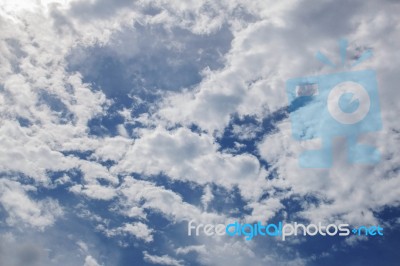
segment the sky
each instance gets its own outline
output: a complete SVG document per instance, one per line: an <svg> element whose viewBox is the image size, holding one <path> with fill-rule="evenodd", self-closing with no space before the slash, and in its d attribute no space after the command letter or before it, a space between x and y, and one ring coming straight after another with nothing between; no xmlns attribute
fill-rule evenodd
<svg viewBox="0 0 400 266"><path fill-rule="evenodd" d="M226 0L219 1L139 0L1 0L0 5L0 266L37 266L218 265L312 266L317 265L398 265L400 242L400 127L398 121L400 93L398 88L400 63L400 2L393 0L318 1ZM304 168L299 161L304 150L321 147L322 143L314 129L324 127L320 102L292 101L286 90L288 80L311 76L324 77L345 71L350 76L367 69L374 71L377 91L371 103L379 103L380 128L357 135L357 141L374 146L380 155L379 163L349 163L346 136L337 136L332 141L332 166L323 168ZM284 241L276 237L257 237L248 242L243 236L188 236L188 223L191 219L197 223L224 224L234 221L244 223L269 222L292 222L383 226L384 236L293 236ZM341 56L340 43L347 39L345 63ZM296 140L294 118L304 128ZM365 52L374 54L359 64L355 64ZM319 52L329 58L331 65L315 56Z"/></svg>

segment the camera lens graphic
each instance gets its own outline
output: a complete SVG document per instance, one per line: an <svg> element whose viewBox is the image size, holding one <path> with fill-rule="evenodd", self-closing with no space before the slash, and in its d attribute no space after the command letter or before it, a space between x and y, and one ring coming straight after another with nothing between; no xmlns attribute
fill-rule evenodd
<svg viewBox="0 0 400 266"><path fill-rule="evenodd" d="M332 117L337 121L342 124L348 124L346 125L354 124L364 119L368 113L370 109L370 98L368 93L363 86L355 82L348 81L337 84L331 91L328 96L327 103L328 110ZM347 110L343 110L343 101L348 102L344 105L347 106Z"/></svg>

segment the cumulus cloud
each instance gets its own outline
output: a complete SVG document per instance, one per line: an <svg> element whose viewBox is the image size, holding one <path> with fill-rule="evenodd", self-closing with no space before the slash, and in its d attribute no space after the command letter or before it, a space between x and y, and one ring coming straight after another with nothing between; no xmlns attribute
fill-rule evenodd
<svg viewBox="0 0 400 266"><path fill-rule="evenodd" d="M35 197L44 190L64 188L69 197L92 203L110 204L106 209L118 217L111 222L100 215L102 208L89 210L90 203L85 207L97 229L110 237L128 235L149 245L160 232L148 217L151 212L159 213L172 224L191 220L214 222L230 219L231 211L216 212L212 205L218 200L211 187L218 186L233 194L236 190L246 212L240 218L247 221L268 220L286 208L284 200L301 199L301 206L293 216L314 221L344 221L355 224L380 222L376 213L387 207L399 207L398 146L398 117L397 90L399 62L399 5L394 1L322 1L311 5L305 1L188 1L92 1L7 1L0 3L0 159L0 203L4 210L7 226L42 230L55 224L64 213L65 193L58 199L51 197ZM336 40L346 36L350 42L348 52L351 64L366 47L373 49L375 57L354 69L373 68L377 72L384 129L378 133L362 136L359 141L375 145L382 154L382 162L376 166L350 165L345 162L346 143L341 140L335 141L335 163L332 169L300 169L297 156L305 149L319 147L318 140L299 144L292 138L290 121L286 114L274 121L273 116L278 112L286 113L290 104L285 95L285 82L288 78L329 73L333 71L312 58L319 49L335 61ZM199 253L198 262L208 265L226 265L233 251L239 254L234 265L246 265L250 259L257 265L304 265L308 260L300 258L286 261L277 254L266 254L238 241L222 243L217 239L202 239L195 245L183 246L178 238L170 241L179 246L172 255L183 256ZM176 181L200 187L199 200L189 203L173 185ZM153 255L145 251L142 256L147 263L170 265L185 265L184 261L168 255ZM259 124L235 125L233 118L253 117L257 122L270 117L275 130L263 129ZM28 246L26 253L33 263L40 264L44 253ZM226 149L223 137L229 124L236 149ZM84 265L101 265L90 255L85 253ZM252 142L265 132L260 141L247 146L243 144ZM305 200L310 195L316 199L316 203ZM168 188L158 177L165 176Z"/></svg>
<svg viewBox="0 0 400 266"><path fill-rule="evenodd" d="M154 264L161 265L180 266L184 265L182 261L177 260L167 255L158 256L156 255L152 255L146 252L143 253L144 257L144 260L149 263Z"/></svg>
<svg viewBox="0 0 400 266"><path fill-rule="evenodd" d="M146 224L139 222L131 224L127 223L120 227L112 229L106 229L104 230L106 235L110 237L118 235L131 235L146 242L150 242L154 240L152 234L153 230L148 228Z"/></svg>
<svg viewBox="0 0 400 266"><path fill-rule="evenodd" d="M136 172L148 175L156 175L160 173L165 173L172 178L182 180L187 180L202 184L209 182L214 182L230 188L233 184L244 183L247 181L253 181L258 178L260 171L260 166L257 158L249 154L243 154L235 156L219 152L217 145L213 143L213 138L206 134L198 134L185 128L180 128L174 131L169 131L163 128L159 127L150 131L146 130L142 132L143 136L134 143L117 166L112 168L112 172L128 174L132 172Z"/></svg>
<svg viewBox="0 0 400 266"><path fill-rule="evenodd" d="M36 189L31 186L24 186L18 182L5 179L2 179L0 183L0 202L2 206L7 213L7 217L6 222L11 225L17 225L21 223L23 224L41 229L54 224L55 220L63 213L62 209L56 200L50 198L42 200L36 201L32 199L28 196L28 192Z"/></svg>
<svg viewBox="0 0 400 266"><path fill-rule="evenodd" d="M89 256L86 257L85 260L84 266L100 266L100 265L93 257L89 255Z"/></svg>
<svg viewBox="0 0 400 266"><path fill-rule="evenodd" d="M216 221L224 219L221 215L214 213L204 212L198 207L183 201L181 196L174 192L146 181L137 180L127 177L120 188L119 192L121 196L120 206L124 213L129 214L133 211L137 211L137 208L153 210L160 213L170 219L177 222L186 221L193 219L200 221Z"/></svg>

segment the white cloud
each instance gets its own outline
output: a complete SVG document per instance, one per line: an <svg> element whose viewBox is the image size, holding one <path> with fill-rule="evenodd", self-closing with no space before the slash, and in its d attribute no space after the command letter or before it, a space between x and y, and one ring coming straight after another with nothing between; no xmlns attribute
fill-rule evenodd
<svg viewBox="0 0 400 266"><path fill-rule="evenodd" d="M201 255L205 255L207 250L205 246L206 245L191 245L193 246L189 246L181 247L177 248L175 251L178 255L183 254L187 254L193 252L199 253Z"/></svg>
<svg viewBox="0 0 400 266"><path fill-rule="evenodd" d="M31 190L35 190L35 188L28 186L23 186L18 182L5 179L0 179L0 203L7 213L8 216L6 222L10 225L16 225L21 224L31 226L43 230L45 227L53 225L58 217L60 217L63 213L61 206L55 200L48 198L43 200L37 201L30 198L27 193Z"/></svg>
<svg viewBox="0 0 400 266"><path fill-rule="evenodd" d="M180 266L184 265L182 261L178 260L175 259L167 255L158 256L156 255L152 255L147 252L143 252L144 260L149 263L161 265Z"/></svg>
<svg viewBox="0 0 400 266"><path fill-rule="evenodd" d="M201 198L201 201L203 205L204 209L208 210L207 209L210 203L213 199L214 197L210 185L206 185L204 189L204 193Z"/></svg>
<svg viewBox="0 0 400 266"><path fill-rule="evenodd" d="M114 188L112 187L102 185L98 184L88 184L86 185L74 185L68 189L70 190L70 191L77 194L82 194L90 198L95 199L106 200L110 200L116 196L116 192Z"/></svg>
<svg viewBox="0 0 400 266"><path fill-rule="evenodd" d="M246 206L252 209L251 215L245 218L250 222L267 221L275 216L275 215L279 210L284 208L284 207L281 203L279 198L268 198L268 199L257 202L251 202Z"/></svg>
<svg viewBox="0 0 400 266"><path fill-rule="evenodd" d="M100 266L100 265L93 257L89 255L89 256L86 257L85 260L84 266Z"/></svg>
<svg viewBox="0 0 400 266"><path fill-rule="evenodd" d="M110 170L114 173L123 173L128 174L135 172L150 175L156 175L160 173L164 173L174 179L187 180L202 184L209 182L214 182L230 188L233 184L244 183L248 181L254 181L259 177L260 166L256 157L250 154L232 155L219 152L217 145L213 143L213 138L206 134L201 134L195 133L185 128L180 128L174 131L169 131L159 127L151 131L143 130L141 138L136 140L119 164Z"/></svg>
<svg viewBox="0 0 400 266"><path fill-rule="evenodd" d="M251 139L256 137L256 134L261 130L255 125L245 125L241 126L237 125L233 125L232 133L240 140L244 140Z"/></svg>
<svg viewBox="0 0 400 266"><path fill-rule="evenodd" d="M146 209L161 213L162 214L173 221L187 221L195 218L198 221L222 221L223 217L217 214L205 212L203 212L197 207L188 203L184 202L181 196L174 192L145 181L136 180L127 176L119 189L120 197L120 206L124 213L129 214L133 207L138 207L141 209Z"/></svg>
<svg viewBox="0 0 400 266"><path fill-rule="evenodd" d="M284 254L279 254L275 251L276 243L274 239L272 239L266 243L264 242L262 246L255 242L251 241L241 241L244 239L227 237L207 237L201 236L196 238L196 245L180 247L175 250L176 254L183 255L193 252L197 252L196 262L202 265L227 265L240 266L247 265L251 260L251 265L257 266L262 265L273 266L294 265L298 266L303 265L307 265L307 259L303 259L296 256L289 258ZM290 247L286 247L284 252L293 252Z"/></svg>
<svg viewBox="0 0 400 266"><path fill-rule="evenodd" d="M146 224L139 222L135 222L137 223L125 223L123 226L111 229L104 229L101 225L99 228L104 230L104 232L107 236L111 237L119 235L131 235L138 239L140 239L144 241L145 242L152 242L153 240L153 230L149 228Z"/></svg>
<svg viewBox="0 0 400 266"><path fill-rule="evenodd" d="M125 224L123 228L122 227L122 231L133 235L137 237L138 238L145 240L147 242L151 242L153 239L151 235L152 231L153 230L148 229L147 225L144 224L139 222L140 223L129 224Z"/></svg>

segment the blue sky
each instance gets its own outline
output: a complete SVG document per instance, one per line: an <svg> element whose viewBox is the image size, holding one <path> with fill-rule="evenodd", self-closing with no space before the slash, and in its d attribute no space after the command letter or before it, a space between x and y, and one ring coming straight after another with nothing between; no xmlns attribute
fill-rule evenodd
<svg viewBox="0 0 400 266"><path fill-rule="evenodd" d="M395 1L244 1L152 1L60 0L20 1L4 0L0 5L0 266L34 265L47 266L206 265L305 265L398 265L400 241L400 201L398 100L400 25L400 5ZM332 142L333 166L325 169L303 168L299 165L300 154L305 150L318 148L321 144L312 134L315 125L324 125L316 116L300 116L308 141L300 141L292 137L291 116L313 107L308 100L289 102L285 88L286 81L292 78L327 75L342 71L359 71L372 68L376 74L382 123L381 130L360 135L358 141L376 147L382 158L374 165L348 163L346 140L340 136ZM349 236L345 237L293 236L284 241L273 237L257 237L250 241L238 236L187 236L187 224L191 219L198 223L225 224L235 220L245 223L264 222L345 223L355 227L362 225L381 225L386 233L381 237ZM317 60L314 55L319 51L339 65L341 59L338 40L348 39L347 63L343 69L333 69ZM373 51L373 57L353 68L349 67L366 51Z"/></svg>

